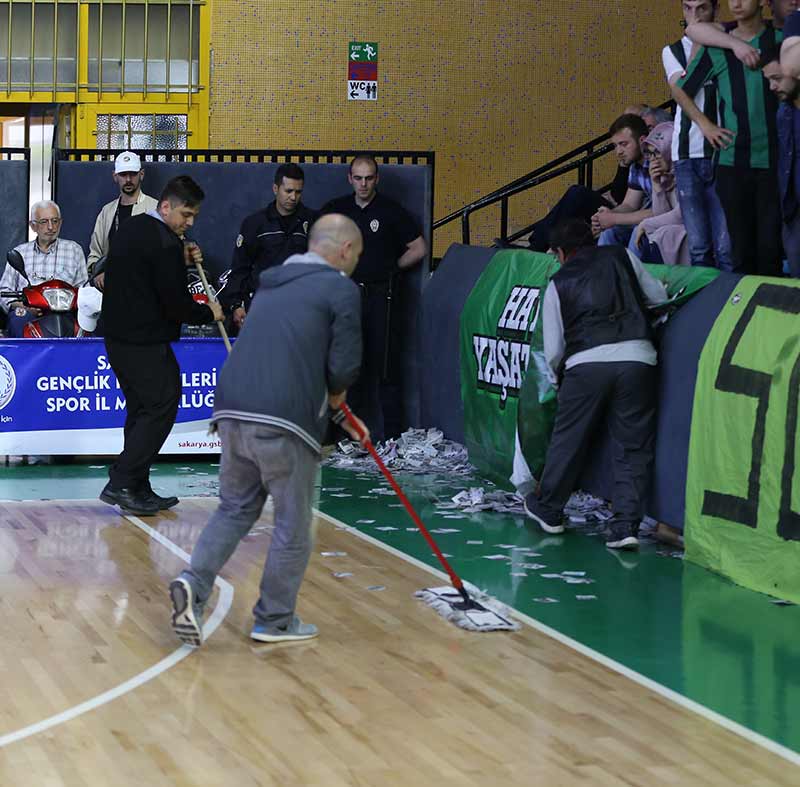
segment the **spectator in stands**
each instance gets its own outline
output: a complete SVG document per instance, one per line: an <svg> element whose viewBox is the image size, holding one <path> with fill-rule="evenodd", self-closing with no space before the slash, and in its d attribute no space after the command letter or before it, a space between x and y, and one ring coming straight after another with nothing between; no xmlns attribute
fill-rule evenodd
<svg viewBox="0 0 800 787"><path fill-rule="evenodd" d="M640 115L644 121L648 129L651 131L658 125L662 123L672 122L673 119L670 113L665 109L648 106Z"/></svg>
<svg viewBox="0 0 800 787"><path fill-rule="evenodd" d="M780 46L762 53L762 72L769 82L770 88L781 102L777 116L778 154L778 176L783 224L783 245L791 276L800 279L800 82L784 72L780 62Z"/></svg>
<svg viewBox="0 0 800 787"><path fill-rule="evenodd" d="M244 219L237 238L231 268L218 295L220 302L228 309L233 309L233 319L236 327L240 327L253 296L258 287L260 274L268 268L282 264L290 255L306 253L308 232L316 217L316 213L304 205L301 200L304 187L304 173L301 167L293 163L284 163L277 168L272 189L275 199L266 207Z"/></svg>
<svg viewBox="0 0 800 787"><path fill-rule="evenodd" d="M765 50L775 46L783 35L763 20L761 0L728 0L736 25L728 34L720 25L704 23L689 25L687 35L702 46L687 69L687 74L672 85L673 95L689 118L700 127L706 140L718 150L717 191L725 213L731 241L733 269L738 272L780 276L782 255L780 238L781 220L777 178L777 139L773 125L778 102L760 71L752 70L759 60L756 49ZM701 112L693 98L710 79L716 83L719 125ZM737 57L730 57L726 50L732 51Z"/></svg>
<svg viewBox="0 0 800 787"><path fill-rule="evenodd" d="M678 106L675 113L675 131L673 138L671 157L674 164L678 195L683 221L687 232L689 257L692 265L715 266L722 270L732 271L730 243L725 214L716 191L715 179L714 148L704 137L702 129ZM681 39L663 48L662 56L667 82L672 85L684 76L688 65L700 48L685 34ZM718 6L718 0L682 0L684 26L713 22ZM692 97L701 113L711 121L717 123L716 85L710 80Z"/></svg>
<svg viewBox="0 0 800 787"><path fill-rule="evenodd" d="M652 184L652 217L644 220L638 225L634 235L634 245L641 259L648 262L672 265L689 263L685 229L681 216L681 208L678 200L674 169L671 156L674 125L671 121L657 125L643 143L645 156L649 164L649 171Z"/></svg>
<svg viewBox="0 0 800 787"><path fill-rule="evenodd" d="M61 226L61 213L58 205L50 200L37 202L30 209L30 226L36 235L35 240L16 246L23 258L27 275L31 284L37 284L54 279L59 279L77 287L83 286L89 280L84 253L80 245L73 241L59 238ZM26 307L21 301L3 297L0 302L4 311L8 313L8 333L10 337L20 337L25 324L41 316L41 311L33 307ZM19 291L29 284L11 265L6 265L0 283L0 290Z"/></svg>
<svg viewBox="0 0 800 787"><path fill-rule="evenodd" d="M126 150L115 158L113 179L120 191L120 196L104 205L97 217L91 238L88 259L89 276L94 276L94 266L100 258L107 255L111 240L122 224L130 217L155 210L158 200L145 194L142 190L144 175L139 155ZM104 276L102 272L93 282L102 291Z"/></svg>
<svg viewBox="0 0 800 787"><path fill-rule="evenodd" d="M663 302L667 295L662 284L654 279L631 253L617 246L595 248L590 226L575 218L556 227L551 240L562 267L546 288L542 309L545 357L559 385L556 419L541 480L541 496L531 493L524 498L525 512L547 533L562 533L563 508L580 478L590 439L607 423L615 443L613 518L604 537L608 548L638 548L638 534L653 458L656 418L656 374L657 354L652 341L651 326L642 305Z"/></svg>
<svg viewBox="0 0 800 787"><path fill-rule="evenodd" d="M617 168L613 181L605 192L595 191L583 185L574 185L569 188L546 216L532 226L528 241L531 250L544 253L550 248L549 234L553 227L569 218L582 218L588 223L601 207L611 210L623 202L628 190L629 167L620 163ZM642 104L635 104L625 108L624 115L640 115L652 108Z"/></svg>
<svg viewBox="0 0 800 787"><path fill-rule="evenodd" d="M800 79L800 11L794 11L787 19L784 25L783 30L784 37L781 48L781 64L786 75L796 79Z"/></svg>
<svg viewBox="0 0 800 787"><path fill-rule="evenodd" d="M792 13L796 12L800 6L799 0L770 0L770 5L772 12L772 23L775 28L783 31L786 21Z"/></svg>
<svg viewBox="0 0 800 787"><path fill-rule="evenodd" d="M625 114L614 121L609 131L619 163L629 168L627 192L622 202L614 208L601 207L592 217L592 230L598 240L598 245L627 245L630 241L635 228L641 221L651 216L653 212L650 208L652 187L646 163L643 157L641 145L648 132L646 124L639 115Z"/></svg>

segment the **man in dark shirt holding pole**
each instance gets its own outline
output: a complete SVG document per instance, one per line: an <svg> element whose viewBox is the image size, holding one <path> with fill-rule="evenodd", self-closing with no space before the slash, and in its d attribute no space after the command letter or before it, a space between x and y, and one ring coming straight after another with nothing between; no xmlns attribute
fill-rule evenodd
<svg viewBox="0 0 800 787"><path fill-rule="evenodd" d="M362 232L364 249L352 279L359 285L362 295L362 327L364 346L362 369L357 383L350 391L351 405L366 422L375 441L398 436L404 427L399 372L402 355L402 338L398 312L395 305L398 293L397 273L421 262L427 252L427 245L413 219L401 205L377 191L379 180L378 164L371 155L358 155L351 162L348 180L355 193L332 200L323 207L321 214L338 213L350 217Z"/></svg>
<svg viewBox="0 0 800 787"><path fill-rule="evenodd" d="M200 249L194 244L184 246L183 235L193 224L205 194L189 176L180 176L170 180L162 193L155 211L130 218L114 236L107 260L102 315L105 325L105 343L109 361L126 399L126 416L123 451L109 469L110 480L100 495L100 499L131 514L151 515L178 503L177 497L164 498L154 493L149 480L150 468L174 424L180 397L180 370L170 343L179 339L181 323L203 324L223 319L221 307L215 302L204 304L194 302L187 288L186 267L202 261Z"/></svg>

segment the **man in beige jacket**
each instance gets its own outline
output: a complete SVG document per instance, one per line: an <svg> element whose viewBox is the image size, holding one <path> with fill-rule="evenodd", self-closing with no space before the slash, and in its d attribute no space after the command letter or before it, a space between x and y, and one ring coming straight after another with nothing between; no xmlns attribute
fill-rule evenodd
<svg viewBox="0 0 800 787"><path fill-rule="evenodd" d="M87 263L90 277L97 261L108 253L111 239L124 221L133 216L149 212L157 208L157 200L143 193L141 187L144 174L139 156L132 152L126 151L116 156L113 178L120 191L120 196L105 205L98 215L92 235ZM95 280L95 285L102 290L104 276L100 274Z"/></svg>

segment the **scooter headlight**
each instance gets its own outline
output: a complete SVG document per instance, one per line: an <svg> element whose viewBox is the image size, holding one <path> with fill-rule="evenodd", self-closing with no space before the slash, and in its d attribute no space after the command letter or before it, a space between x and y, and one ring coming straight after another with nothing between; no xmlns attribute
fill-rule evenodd
<svg viewBox="0 0 800 787"><path fill-rule="evenodd" d="M74 297L74 293L64 289L53 288L51 289L45 289L42 293L52 312L65 312L70 310L72 306Z"/></svg>

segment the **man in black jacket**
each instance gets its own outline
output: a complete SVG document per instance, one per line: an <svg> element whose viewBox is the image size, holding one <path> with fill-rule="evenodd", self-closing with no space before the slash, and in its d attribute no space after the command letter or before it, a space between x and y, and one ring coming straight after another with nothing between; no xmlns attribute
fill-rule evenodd
<svg viewBox="0 0 800 787"><path fill-rule="evenodd" d="M590 226L578 219L571 219L553 229L550 240L563 266L549 284L544 297L542 311L545 356L555 379L560 381L556 419L541 481L539 498L534 492L525 497L525 511L546 533L563 533L562 512L581 475L591 437L607 422L614 442L614 516L604 537L609 548L638 548L638 535L654 452L657 355L645 306L662 302L667 298L663 285L647 273L638 259L620 246L595 247Z"/></svg>
<svg viewBox="0 0 800 787"><path fill-rule="evenodd" d="M217 303L201 304L194 301L187 288L186 265L203 260L197 245L184 247L182 236L193 224L205 194L189 176L178 176L167 184L154 211L131 218L120 227L112 242L107 260L102 315L105 325L105 342L108 358L126 400L126 416L123 451L109 469L110 480L100 495L100 499L129 513L151 515L178 503L177 497L164 498L154 493L149 480L150 468L174 424L180 398L180 370L170 343L178 340L182 323L203 324L223 319L221 307Z"/></svg>
<svg viewBox="0 0 800 787"><path fill-rule="evenodd" d="M330 415L338 422L339 407L358 374L361 360L360 293L350 278L363 247L361 234L355 223L343 215L333 214L320 218L311 229L308 253L290 257L284 264L264 272L245 325L218 379L213 419L221 438L220 505L195 544L190 567L169 585L173 604L172 628L184 642L197 646L202 643L202 615L216 576L260 516L268 495L274 498L275 526L261 583L260 597L254 609L255 624L250 637L261 642L302 640L317 636L317 627L302 622L295 614L296 599L310 555L313 489L320 456L320 444ZM342 426L356 439L358 432L343 421Z"/></svg>
<svg viewBox="0 0 800 787"><path fill-rule="evenodd" d="M279 165L275 174L273 188L275 199L265 208L245 218L237 236L231 269L218 296L224 307L232 309L234 324L240 328L259 282L259 276L265 269L281 264L291 255L304 253L307 248L309 229L317 214L305 206L301 200L304 186L304 171L295 162Z"/></svg>

